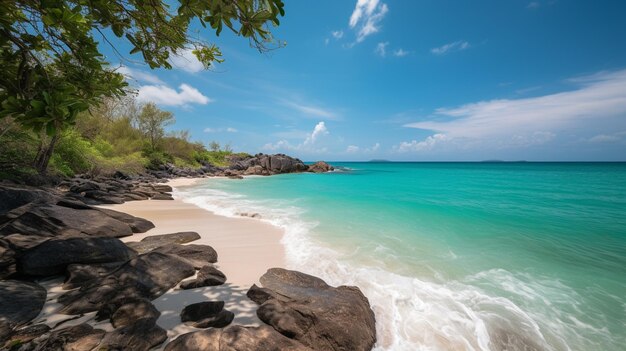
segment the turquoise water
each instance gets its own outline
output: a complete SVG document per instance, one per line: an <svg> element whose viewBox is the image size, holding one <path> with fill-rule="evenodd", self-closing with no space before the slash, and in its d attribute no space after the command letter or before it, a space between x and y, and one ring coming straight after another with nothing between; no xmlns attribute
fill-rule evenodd
<svg viewBox="0 0 626 351"><path fill-rule="evenodd" d="M235 180L210 180L179 194L188 201L224 215L235 215L240 212L258 212L267 220L286 229L285 242L290 267L321 276L333 284L356 284L368 295L377 316L378 349L383 350L624 350L626 343L626 163L336 163L343 171L324 174L296 174Z"/></svg>

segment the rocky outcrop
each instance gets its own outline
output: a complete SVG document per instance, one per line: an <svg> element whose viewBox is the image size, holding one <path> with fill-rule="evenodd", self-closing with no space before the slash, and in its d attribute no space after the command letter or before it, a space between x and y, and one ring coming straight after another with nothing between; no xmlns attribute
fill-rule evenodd
<svg viewBox="0 0 626 351"><path fill-rule="evenodd" d="M101 341L95 349L98 350L122 350L147 351L163 343L167 338L167 332L156 324L155 319L145 318L123 327L118 328L111 332L105 334Z"/></svg>
<svg viewBox="0 0 626 351"><path fill-rule="evenodd" d="M270 327L266 326L254 327L246 327L238 325L234 325L223 329L211 329L185 334L180 336L166 346L164 351L264 351L313 351L312 349L282 335Z"/></svg>
<svg viewBox="0 0 626 351"><path fill-rule="evenodd" d="M199 270L195 279L184 281L179 285L183 289L191 289L208 286L216 286L224 284L226 281L226 277L224 273L220 271L216 268L211 265L206 265Z"/></svg>
<svg viewBox="0 0 626 351"><path fill-rule="evenodd" d="M46 276L64 273L68 265L75 263L83 263L83 264L127 261L136 256L136 253L127 247L124 243L117 239L104 237L76 237L64 239L52 239L47 241L24 252L19 259L17 267L19 272L29 275L40 276Z"/></svg>
<svg viewBox="0 0 626 351"><path fill-rule="evenodd" d="M148 236L144 238L139 242L127 242L126 244L133 249L139 253L145 253L153 250L157 248L162 246L166 246L172 244L185 244L197 240L201 238L199 234L195 232L180 232L176 233L159 235L154 235Z"/></svg>
<svg viewBox="0 0 626 351"><path fill-rule="evenodd" d="M217 253L211 246L205 245L190 244L186 245L174 244L169 244L156 248L151 252L157 252L174 256L183 261L188 263L197 269L199 269L209 264L217 262Z"/></svg>
<svg viewBox="0 0 626 351"><path fill-rule="evenodd" d="M139 256L125 263L119 268L113 272L97 279L88 285L78 290L69 291L58 298L58 302L65 306L60 312L67 314L79 314L98 310L112 301L128 298L145 298L151 301L176 285L183 279L192 275L196 272L192 265L176 257L156 252L150 252Z"/></svg>
<svg viewBox="0 0 626 351"><path fill-rule="evenodd" d="M234 317L233 313L224 309L224 301L206 301L189 305L184 308L180 315L181 321L196 328L207 328L211 327L216 328L222 328L227 326L233 321Z"/></svg>
<svg viewBox="0 0 626 351"><path fill-rule="evenodd" d="M66 273L66 279L63 285L63 289L68 290L77 288L88 285L99 278L107 275L111 273L121 266L125 261L119 262L110 262L98 264L71 264L67 266Z"/></svg>
<svg viewBox="0 0 626 351"><path fill-rule="evenodd" d="M128 224L112 217L101 211L93 209L78 209L61 206L51 203L39 203L33 202L14 209L3 216L4 225L0 229L0 236L8 235L16 233L37 236L51 237L63 235L73 235L82 234L90 236L122 237L132 235L133 231Z"/></svg>
<svg viewBox="0 0 626 351"><path fill-rule="evenodd" d="M122 304L115 311L110 318L111 324L116 328L127 326L133 324L142 319L152 319L156 321L161 314L149 300L145 299L137 299L135 300L130 300Z"/></svg>
<svg viewBox="0 0 626 351"><path fill-rule="evenodd" d="M37 284L28 282L13 280L0 281L0 342L10 335L12 330L16 327L24 324L35 318L39 314L43 307L46 299L47 293L43 287Z"/></svg>
<svg viewBox="0 0 626 351"><path fill-rule="evenodd" d="M312 166L308 166L298 159L282 154L268 155L262 154L258 154L254 156L234 156L230 158L231 166L227 169L217 173L217 175L233 176L244 175L270 175L287 173L312 172L326 172L334 169L325 162L321 161Z"/></svg>
<svg viewBox="0 0 626 351"><path fill-rule="evenodd" d="M255 285L248 291L248 297L260 304L256 314L262 321L270 325L278 332L316 350L326 350L343 351L352 350L359 351L371 350L376 341L375 318L367 299L357 287L343 286L335 288L328 285L321 279L303 273L277 268L272 268L260 278L262 288Z"/></svg>
<svg viewBox="0 0 626 351"><path fill-rule="evenodd" d="M35 344L32 350L35 351L42 351L73 350L80 351L92 350L98 345L105 334L105 331L100 329L95 329L91 326L85 323L53 331L43 340Z"/></svg>
<svg viewBox="0 0 626 351"><path fill-rule="evenodd" d="M319 161L314 164L309 166L308 168L308 172L317 173L322 173L329 172L334 170L334 167L323 161Z"/></svg>

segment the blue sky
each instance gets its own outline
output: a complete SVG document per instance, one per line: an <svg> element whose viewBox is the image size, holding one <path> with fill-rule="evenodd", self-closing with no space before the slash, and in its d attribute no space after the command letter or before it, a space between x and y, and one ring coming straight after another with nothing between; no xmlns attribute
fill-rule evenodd
<svg viewBox="0 0 626 351"><path fill-rule="evenodd" d="M273 35L288 45L263 55L249 46L248 42L227 32L217 39L210 31L199 32L202 37L219 45L227 61L206 72L190 54L176 59L174 70L150 70L147 66L125 61L123 69L143 101L152 101L175 114L177 122L172 128L190 130L193 139L207 143L214 140L240 151L272 153L282 152L308 160L356 160L383 159L411 161L548 160L626 160L626 1L539 0L483 0L469 1L417 0L413 1L379 0L306 1L286 0L286 15ZM117 64L120 60L103 44L109 60Z"/></svg>

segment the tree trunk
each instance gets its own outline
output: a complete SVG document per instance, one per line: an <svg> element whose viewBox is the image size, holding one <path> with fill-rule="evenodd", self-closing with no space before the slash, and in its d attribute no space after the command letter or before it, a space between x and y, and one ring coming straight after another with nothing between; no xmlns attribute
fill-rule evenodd
<svg viewBox="0 0 626 351"><path fill-rule="evenodd" d="M42 140L37 154L34 162L34 166L37 171L40 175L45 175L47 172L48 165L56 144L59 138L59 133L57 132L52 138L49 143L46 144L45 140Z"/></svg>

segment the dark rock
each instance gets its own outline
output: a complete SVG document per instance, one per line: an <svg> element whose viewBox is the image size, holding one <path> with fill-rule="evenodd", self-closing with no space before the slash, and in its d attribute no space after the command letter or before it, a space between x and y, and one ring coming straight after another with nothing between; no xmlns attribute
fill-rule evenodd
<svg viewBox="0 0 626 351"><path fill-rule="evenodd" d="M168 244L154 249L153 252L160 252L160 253L172 255L180 259L185 261L194 266L194 268L199 269L211 263L217 262L217 253L211 246L205 245L190 244L186 245L174 244Z"/></svg>
<svg viewBox="0 0 626 351"><path fill-rule="evenodd" d="M162 246L172 244L182 244L191 242L197 240L201 238L199 234L195 232L180 232L176 233L159 235L153 235L146 237L139 242L127 242L126 244L133 249L139 253L143 253L148 252Z"/></svg>
<svg viewBox="0 0 626 351"><path fill-rule="evenodd" d="M174 200L172 196L169 194L165 194L157 193L150 198L153 200Z"/></svg>
<svg viewBox="0 0 626 351"><path fill-rule="evenodd" d="M132 235L132 230L127 224L113 218L98 210L92 209L77 210L77 209L51 204L36 204L33 203L17 208L6 214L6 217L10 220L0 230L0 235L7 235L17 233L51 237L71 233L83 233L92 236L120 237Z"/></svg>
<svg viewBox="0 0 626 351"><path fill-rule="evenodd" d="M0 340L2 340L17 326L27 323L36 317L42 309L46 299L47 293L43 287L35 283L13 280L0 281Z"/></svg>
<svg viewBox="0 0 626 351"><path fill-rule="evenodd" d="M124 203L123 198L107 192L98 190L85 191L84 196L88 198L95 200L100 204L120 204Z"/></svg>
<svg viewBox="0 0 626 351"><path fill-rule="evenodd" d="M113 178L126 180L130 180L131 179L130 176L120 171L116 171L113 175Z"/></svg>
<svg viewBox="0 0 626 351"><path fill-rule="evenodd" d="M34 339L40 337L40 336L49 332L51 328L44 324L38 324L34 325L28 326L13 331L9 337L4 344L7 349L11 348L12 345L22 345L29 342Z"/></svg>
<svg viewBox="0 0 626 351"><path fill-rule="evenodd" d="M191 289L208 286L215 286L224 284L226 281L226 277L223 272L210 265L208 265L203 267L198 271L197 278L188 281L184 281L179 285L183 289Z"/></svg>
<svg viewBox="0 0 626 351"><path fill-rule="evenodd" d="M141 319L150 319L157 320L161 314L149 300L145 299L133 300L122 305L115 311L111 317L111 324L116 328L122 327L134 324L137 321Z"/></svg>
<svg viewBox="0 0 626 351"><path fill-rule="evenodd" d="M82 202L78 200L74 200L69 198L59 200L56 204L59 206L66 207L74 209L82 210L89 209L94 209L93 207Z"/></svg>
<svg viewBox="0 0 626 351"><path fill-rule="evenodd" d="M367 299L357 287L342 286L335 288L328 285L321 279L302 273L273 267L259 279L264 288L253 286L248 293L248 297L260 304L257 313L259 318L285 336L292 338L316 350L371 350L376 341L375 318Z"/></svg>
<svg viewBox="0 0 626 351"><path fill-rule="evenodd" d="M308 167L300 160L283 154L277 154L275 155L263 155L259 157L259 163L262 167L268 171L273 174L285 173L302 172L306 171Z"/></svg>
<svg viewBox="0 0 626 351"><path fill-rule="evenodd" d="M172 192L173 190L171 186L164 184L155 184L151 186L155 191L160 192Z"/></svg>
<svg viewBox="0 0 626 351"><path fill-rule="evenodd" d="M182 322L197 328L206 328L211 327L218 328L222 328L231 323L234 318L234 314L231 312L223 309L224 305L224 301L207 301L205 302L196 303L186 306L180 314Z"/></svg>
<svg viewBox="0 0 626 351"><path fill-rule="evenodd" d="M131 324L117 329L105 335L98 346L97 350L121 350L146 351L163 343L167 338L167 332L155 323L155 319L149 318L143 318Z"/></svg>
<svg viewBox="0 0 626 351"><path fill-rule="evenodd" d="M76 238L58 239L52 239L24 252L18 261L18 269L22 274L45 276L64 273L69 264L78 263L101 263L125 261L129 260L137 255L122 242L116 238L96 237L92 238L88 237L74 237Z"/></svg>
<svg viewBox="0 0 626 351"><path fill-rule="evenodd" d="M125 261L120 262L113 262L98 264L71 264L67 266L67 277L63 285L63 289L68 290L86 286L99 278L107 275L119 268Z"/></svg>
<svg viewBox="0 0 626 351"><path fill-rule="evenodd" d="M244 327L239 325L235 325L222 329L211 329L185 334L180 336L171 342L165 347L164 351L314 351L303 345L280 334L270 327L266 326L256 327Z"/></svg>
<svg viewBox="0 0 626 351"><path fill-rule="evenodd" d="M39 245L44 242L51 238L32 235L14 234L3 236L3 240L7 242L10 248L19 253Z"/></svg>
<svg viewBox="0 0 626 351"><path fill-rule="evenodd" d="M48 338L38 343L34 350L35 351L88 351L92 350L98 345L105 334L105 330L96 329L85 323L69 327L51 332Z"/></svg>
<svg viewBox="0 0 626 351"><path fill-rule="evenodd" d="M42 190L27 188L20 188L2 185L0 188L0 216L12 210L30 203L35 202L45 203L54 201L56 197L50 193ZM0 219L0 225L2 222Z"/></svg>
<svg viewBox="0 0 626 351"><path fill-rule="evenodd" d="M149 199L149 197L145 195L137 193L126 193L123 195L123 199L126 201L140 201Z"/></svg>
<svg viewBox="0 0 626 351"><path fill-rule="evenodd" d="M323 161L319 161L314 164L309 166L308 169L309 172L317 173L321 173L328 172L334 170L334 167Z"/></svg>
<svg viewBox="0 0 626 351"><path fill-rule="evenodd" d="M79 314L99 310L108 303L117 299L130 298L145 298L151 300L161 295L176 285L183 279L192 275L196 272L192 265L173 256L155 252L150 252L139 256L125 263L112 273L98 279L87 286L78 290L69 291L58 298L58 302L65 306L60 313L67 314Z"/></svg>
<svg viewBox="0 0 626 351"><path fill-rule="evenodd" d="M97 209L110 217L120 221L129 225L133 233L143 233L149 230L154 228L155 226L152 222L145 219L133 216L125 213L103 208Z"/></svg>
<svg viewBox="0 0 626 351"><path fill-rule="evenodd" d="M80 193L92 191L99 191L104 189L104 185L101 184L93 181L88 180L76 179L77 180L76 184L70 187L69 191L75 193Z"/></svg>
<svg viewBox="0 0 626 351"><path fill-rule="evenodd" d="M16 258L15 260L16 252L10 247L10 243L5 240L0 239L0 279L4 279L10 276L16 272Z"/></svg>

